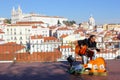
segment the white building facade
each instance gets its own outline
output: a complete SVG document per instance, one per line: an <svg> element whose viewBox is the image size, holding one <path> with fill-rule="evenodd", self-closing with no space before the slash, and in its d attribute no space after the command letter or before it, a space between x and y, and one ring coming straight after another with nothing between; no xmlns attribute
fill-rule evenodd
<svg viewBox="0 0 120 80"><path fill-rule="evenodd" d="M5 18L0 18L0 24L4 24Z"/></svg>
<svg viewBox="0 0 120 80"><path fill-rule="evenodd" d="M57 41L59 40L53 37L44 37L40 35L34 35L36 36L31 36L30 45L30 53L32 54L34 52L54 52L56 48L57 49L61 44L61 42Z"/></svg>
<svg viewBox="0 0 120 80"><path fill-rule="evenodd" d="M77 40L81 40L85 39L85 36L81 36L80 34L71 34L73 35L69 35L61 40L63 41L61 42L66 43L68 43L71 44L69 43L73 44L71 43Z"/></svg>
<svg viewBox="0 0 120 80"><path fill-rule="evenodd" d="M22 9L20 7L19 5L17 10L15 10L14 6L11 12L11 16L12 24L13 24L19 21L41 21L50 26L55 25L57 25L59 20L60 24L61 22L61 25L63 25L63 21L67 21L68 19L63 17L53 16L48 16L37 14L32 13L28 14L24 14L22 13Z"/></svg>
<svg viewBox="0 0 120 80"><path fill-rule="evenodd" d="M0 39L4 39L5 31L4 33L2 29L0 29Z"/></svg>
<svg viewBox="0 0 120 80"><path fill-rule="evenodd" d="M50 33L49 28L37 26L32 26L31 36L32 35L42 35L44 37L49 37L49 33L50 35L49 31Z"/></svg>
<svg viewBox="0 0 120 80"><path fill-rule="evenodd" d="M56 32L58 40L62 35L70 35L74 33L74 30L72 29L70 29L66 27L60 27L62 28L58 28Z"/></svg>
<svg viewBox="0 0 120 80"><path fill-rule="evenodd" d="M68 56L72 55L75 59L75 53L70 46L60 46L60 52L62 53L61 60L66 60Z"/></svg>
<svg viewBox="0 0 120 80"><path fill-rule="evenodd" d="M9 25L4 28L6 28L5 31L5 38L6 42L16 42L18 44L26 44L26 41L29 41L30 39L31 32L32 28L32 26L28 25Z"/></svg>

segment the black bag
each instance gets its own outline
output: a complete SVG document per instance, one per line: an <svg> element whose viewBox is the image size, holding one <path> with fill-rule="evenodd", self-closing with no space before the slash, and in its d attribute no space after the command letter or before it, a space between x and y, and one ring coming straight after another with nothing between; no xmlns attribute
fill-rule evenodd
<svg viewBox="0 0 120 80"><path fill-rule="evenodd" d="M67 59L69 63L71 63L75 61L75 57L74 59L71 54Z"/></svg>

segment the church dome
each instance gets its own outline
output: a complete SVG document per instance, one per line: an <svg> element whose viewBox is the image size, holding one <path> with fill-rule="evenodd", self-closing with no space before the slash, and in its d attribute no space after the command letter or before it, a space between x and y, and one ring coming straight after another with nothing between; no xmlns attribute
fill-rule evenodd
<svg viewBox="0 0 120 80"><path fill-rule="evenodd" d="M89 19L88 23L90 24L88 25L95 26L95 19L91 16Z"/></svg>

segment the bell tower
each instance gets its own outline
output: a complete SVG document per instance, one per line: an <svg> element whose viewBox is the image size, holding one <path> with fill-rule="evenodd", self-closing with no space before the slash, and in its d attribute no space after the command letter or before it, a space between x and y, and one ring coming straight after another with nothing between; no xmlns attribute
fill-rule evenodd
<svg viewBox="0 0 120 80"><path fill-rule="evenodd" d="M22 18L22 11L20 7L20 6L17 7L19 8L15 10L14 6L11 12L11 23L14 24L18 21L20 21Z"/></svg>
<svg viewBox="0 0 120 80"><path fill-rule="evenodd" d="M17 13L18 20L19 22L22 18L22 11L20 7L21 6L18 6Z"/></svg>
<svg viewBox="0 0 120 80"><path fill-rule="evenodd" d="M13 8L11 12L11 23L15 23L15 21L16 11L14 7Z"/></svg>
<svg viewBox="0 0 120 80"><path fill-rule="evenodd" d="M95 19L91 16L93 15L91 15L88 22L89 25L89 29L94 29L95 25Z"/></svg>

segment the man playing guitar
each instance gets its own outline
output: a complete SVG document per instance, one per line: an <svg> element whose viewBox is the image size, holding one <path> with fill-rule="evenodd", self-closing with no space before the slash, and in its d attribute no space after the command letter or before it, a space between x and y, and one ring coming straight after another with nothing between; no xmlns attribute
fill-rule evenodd
<svg viewBox="0 0 120 80"><path fill-rule="evenodd" d="M100 52L99 51L101 50L97 48L96 45L96 40L95 42L96 36L95 35L91 35L88 39L80 40L77 41L77 44L75 49L75 53L81 56L82 58L82 64L87 64L88 62L88 58L90 58L90 60L96 59L96 51Z"/></svg>

